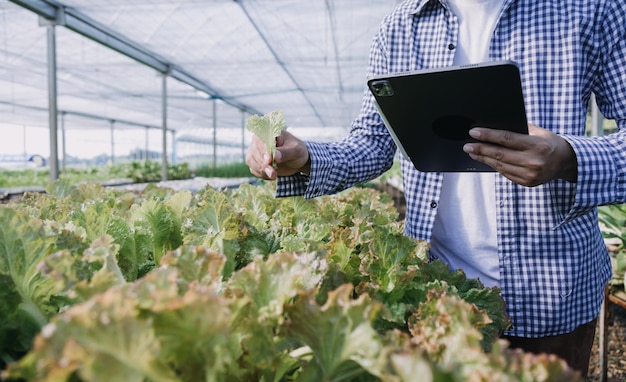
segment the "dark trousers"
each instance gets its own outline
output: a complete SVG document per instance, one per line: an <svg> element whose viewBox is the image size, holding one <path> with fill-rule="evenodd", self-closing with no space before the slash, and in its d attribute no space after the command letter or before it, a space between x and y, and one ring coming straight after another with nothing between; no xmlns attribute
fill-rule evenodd
<svg viewBox="0 0 626 382"><path fill-rule="evenodd" d="M531 353L538 354L543 353L554 354L566 361L571 368L580 371L581 375L586 378L588 373L590 357L595 335L596 325L597 318L594 320L577 328L572 332L561 335L538 338L530 338L503 336L503 338L509 341L511 348L518 348Z"/></svg>

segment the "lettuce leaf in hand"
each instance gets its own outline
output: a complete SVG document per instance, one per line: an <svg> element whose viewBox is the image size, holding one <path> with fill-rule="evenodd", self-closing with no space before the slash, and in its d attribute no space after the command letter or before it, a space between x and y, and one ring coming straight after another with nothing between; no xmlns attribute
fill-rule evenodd
<svg viewBox="0 0 626 382"><path fill-rule="evenodd" d="M285 128L286 126L283 112L278 110L279 111L273 111L262 116L254 115L248 118L246 125L247 129L259 137L265 145L269 154L273 157L276 146L276 139Z"/></svg>

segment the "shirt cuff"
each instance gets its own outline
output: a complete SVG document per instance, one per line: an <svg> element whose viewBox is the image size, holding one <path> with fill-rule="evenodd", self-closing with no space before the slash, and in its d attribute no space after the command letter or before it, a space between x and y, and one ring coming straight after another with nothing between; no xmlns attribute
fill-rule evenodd
<svg viewBox="0 0 626 382"><path fill-rule="evenodd" d="M279 176L277 179L276 196L279 197L300 196L304 195L308 187L310 178L307 174L299 173L291 176Z"/></svg>

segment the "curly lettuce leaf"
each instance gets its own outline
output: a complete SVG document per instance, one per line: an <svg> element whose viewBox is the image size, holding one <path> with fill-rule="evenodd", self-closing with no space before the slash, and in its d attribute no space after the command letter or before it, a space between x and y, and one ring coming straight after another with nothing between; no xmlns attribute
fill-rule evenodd
<svg viewBox="0 0 626 382"><path fill-rule="evenodd" d="M160 352L160 344L156 337L152 321L149 317L142 317L137 308L138 298L131 288L111 288L107 292L95 296L86 303L75 305L52 320L37 337L32 351L17 364L10 367L8 373L11 378L22 378L33 381L61 380L73 380L72 376L77 375L83 380L137 381L141 382L147 379L154 381L171 382L179 380L169 366L157 357Z"/></svg>
<svg viewBox="0 0 626 382"><path fill-rule="evenodd" d="M161 265L169 266L177 269L181 278L181 282L187 283L196 282L204 285L221 284L223 279L223 273L226 260L225 256L212 251L205 247L187 246L182 246L175 250L167 253L161 260Z"/></svg>
<svg viewBox="0 0 626 382"><path fill-rule="evenodd" d="M58 293L55 297L63 301L69 306L86 301L93 296L115 286L126 282L115 259L118 246L112 242L111 236L105 236L93 242L89 248L85 249L83 253L71 252L67 250L59 251L45 259L41 269L43 274L56 282Z"/></svg>
<svg viewBox="0 0 626 382"><path fill-rule="evenodd" d="M31 348L34 335L39 331L39 325L33 324L29 324L29 320L24 320L21 316L19 310L21 299L10 276L0 273L0 369L10 362L14 362Z"/></svg>
<svg viewBox="0 0 626 382"><path fill-rule="evenodd" d="M285 361L280 355L281 351L281 343L276 341L276 333L284 320L284 307L302 288L303 284L308 277L309 272L304 264L296 260L293 255L284 253L269 256L266 261L260 256L255 258L253 262L236 272L228 282L225 294L237 300L234 314L233 329L242 333L241 345L247 355L243 361L252 369L260 369L273 368Z"/></svg>
<svg viewBox="0 0 626 382"><path fill-rule="evenodd" d="M304 381L341 381L383 375L386 362L381 351L383 347L382 338L372 327L373 320L381 308L380 304L369 299L365 294L356 299L352 299L353 287L349 284L345 284L329 293L328 300L323 306L319 306L311 294L301 294L296 301L285 308L288 319L283 328L287 336L294 339L312 351L313 359L309 362L303 361L303 370L299 380Z"/></svg>
<svg viewBox="0 0 626 382"><path fill-rule="evenodd" d="M414 381L418 375L420 381L437 382L465 382L465 379L455 377L452 372L443 371L434 364L423 357L418 353L403 352L405 353L395 353L390 356L390 367L395 373L399 377L398 381Z"/></svg>
<svg viewBox="0 0 626 382"><path fill-rule="evenodd" d="M478 279L468 279L463 270L451 271L446 264L439 260L423 264L421 271L424 278L424 283L431 281L443 281L456 289L456 293L467 302L474 304L480 309L487 311L492 322L480 328L484 337L482 341L483 348L487 350L495 340L499 337L499 333L510 326L510 320L506 313L506 305L500 293L500 289L496 287L488 288L483 285Z"/></svg>
<svg viewBox="0 0 626 382"><path fill-rule="evenodd" d="M153 327L160 346L160 353L157 357L175 370L178 378L183 381L212 381L225 380L224 375L236 375L240 372L233 366L242 353L238 341L239 337L233 334L230 301L219 294L220 287L219 278L209 285L192 281L182 290L176 286L180 283L180 277L174 269L162 268L145 277L137 286L135 294L139 296L144 303L154 302L156 303L143 305L143 314L152 318ZM224 263L214 256L205 258L210 262L217 261L216 267Z"/></svg>
<svg viewBox="0 0 626 382"><path fill-rule="evenodd" d="M524 352L520 349L514 349L508 348L508 342L504 340L498 340L494 345L491 352L487 355L489 362L489 368L485 374L488 374L491 380L508 381L554 381L583 382L587 380L581 377L579 372L569 367L567 363L555 355L546 353L536 354L528 352Z"/></svg>
<svg viewBox="0 0 626 382"><path fill-rule="evenodd" d="M409 321L409 329L412 335L412 341L429 355L433 359L442 365L448 365L454 362L474 362L477 355L470 352L457 352L461 349L472 349L482 357L482 351L480 345L482 334L476 329L491 322L487 314L479 309L450 292L443 281L440 286L433 286L428 293L427 300L419 306L418 311L412 315Z"/></svg>
<svg viewBox="0 0 626 382"><path fill-rule="evenodd" d="M183 241L182 232L182 217L180 213L180 206L175 204L173 209L169 204L157 199L150 199L142 202L141 204L133 206L132 211L132 223L136 230L140 230L148 234L152 242L152 254L154 263L158 264L165 253L170 250L175 249L182 245Z"/></svg>
<svg viewBox="0 0 626 382"><path fill-rule="evenodd" d="M198 194L194 206L187 216L182 228L183 234L183 240L186 245L204 246L216 252L227 255L227 261L224 271L224 275L227 279L234 271L242 266L239 261L240 242L247 233L240 225L236 213L233 209L233 204L226 194L208 187Z"/></svg>
<svg viewBox="0 0 626 382"><path fill-rule="evenodd" d="M264 144L269 154L273 157L276 147L276 139L285 128L286 126L284 115L282 111L278 110L266 114L263 116L253 115L247 119L246 126L248 130L258 136Z"/></svg>
<svg viewBox="0 0 626 382"><path fill-rule="evenodd" d="M18 309L39 326L43 326L53 314L57 313L58 307L50 302L50 297L57 293L55 281L46 277L40 272L39 264L57 250L55 237L46 234L43 221L36 219L30 219L20 212L7 208L0 208L0 274L11 276L15 289L22 298Z"/></svg>

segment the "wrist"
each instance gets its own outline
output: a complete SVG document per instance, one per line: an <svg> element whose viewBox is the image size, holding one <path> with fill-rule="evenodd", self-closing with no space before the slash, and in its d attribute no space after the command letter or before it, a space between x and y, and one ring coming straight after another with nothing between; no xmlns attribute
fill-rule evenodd
<svg viewBox="0 0 626 382"><path fill-rule="evenodd" d="M577 157L571 145L563 138L563 157L561 169L559 172L558 177L565 180L569 182L575 183L577 182L578 172L577 174L578 168Z"/></svg>
<svg viewBox="0 0 626 382"><path fill-rule="evenodd" d="M301 174L310 175L311 164L311 160L310 156L309 156L305 164L298 170Z"/></svg>

